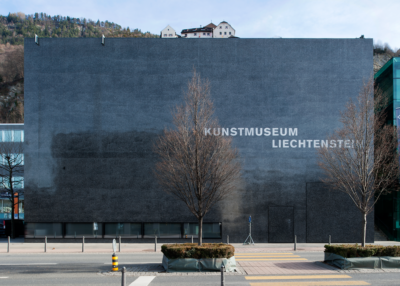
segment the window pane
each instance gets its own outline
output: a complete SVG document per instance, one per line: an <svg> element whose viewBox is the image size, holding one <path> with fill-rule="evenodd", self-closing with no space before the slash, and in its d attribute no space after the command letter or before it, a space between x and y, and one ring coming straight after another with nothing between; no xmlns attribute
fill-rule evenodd
<svg viewBox="0 0 400 286"><path fill-rule="evenodd" d="M2 213L11 213L11 201L9 199L5 199L4 201L3 199L3 204Z"/></svg>
<svg viewBox="0 0 400 286"><path fill-rule="evenodd" d="M220 223L204 223L203 226L203 238L221 238L221 230Z"/></svg>
<svg viewBox="0 0 400 286"><path fill-rule="evenodd" d="M46 236L56 238L61 238L62 236L62 224L60 223L26 223L25 226L25 237L31 237L29 238L38 237L42 237Z"/></svg>
<svg viewBox="0 0 400 286"><path fill-rule="evenodd" d="M394 80L393 94L394 100L398 100L399 102L400 98L400 79L394 79L393 82Z"/></svg>
<svg viewBox="0 0 400 286"><path fill-rule="evenodd" d="M66 232L65 237L72 238L81 238L82 236L89 237L93 237L97 238L97 237L101 238L102 234L102 223L98 223L98 230L94 230L93 227L93 223L66 223Z"/></svg>
<svg viewBox="0 0 400 286"><path fill-rule="evenodd" d="M393 77L396 78L400 78L400 59L396 58L393 58Z"/></svg>
<svg viewBox="0 0 400 286"><path fill-rule="evenodd" d="M198 223L184 223L184 238L191 238L192 235L195 238L199 237L198 236L199 229L198 227Z"/></svg>
<svg viewBox="0 0 400 286"><path fill-rule="evenodd" d="M179 223L145 223L144 226L144 238L152 238L156 236L159 238L181 238L181 224Z"/></svg>
<svg viewBox="0 0 400 286"><path fill-rule="evenodd" d="M21 130L14 130L14 142L21 142Z"/></svg>
<svg viewBox="0 0 400 286"><path fill-rule="evenodd" d="M141 229L141 224L139 223L105 223L105 238L107 237L111 237L111 238L120 236L136 238L142 238Z"/></svg>
<svg viewBox="0 0 400 286"><path fill-rule="evenodd" d="M3 133L4 136L3 141L4 142L12 142L12 131L10 130L5 130Z"/></svg>
<svg viewBox="0 0 400 286"><path fill-rule="evenodd" d="M23 214L24 212L24 200L19 200L19 212L18 210L19 214Z"/></svg>
<svg viewBox="0 0 400 286"><path fill-rule="evenodd" d="M220 223L203 223L203 238L220 238L222 237L221 232ZM191 238L192 234L196 239L198 236L199 231L198 227L198 223L184 223L184 238Z"/></svg>

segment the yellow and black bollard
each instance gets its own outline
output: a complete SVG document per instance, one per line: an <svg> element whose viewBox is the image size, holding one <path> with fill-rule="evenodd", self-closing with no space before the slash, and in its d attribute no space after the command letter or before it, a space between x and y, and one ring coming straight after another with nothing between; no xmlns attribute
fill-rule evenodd
<svg viewBox="0 0 400 286"><path fill-rule="evenodd" d="M118 271L118 256L115 255L115 253L113 253L112 258L112 271Z"/></svg>

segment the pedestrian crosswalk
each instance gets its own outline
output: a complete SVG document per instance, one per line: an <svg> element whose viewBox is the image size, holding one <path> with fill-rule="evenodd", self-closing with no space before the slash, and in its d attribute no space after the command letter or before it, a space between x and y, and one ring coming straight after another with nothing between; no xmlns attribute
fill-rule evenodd
<svg viewBox="0 0 400 286"><path fill-rule="evenodd" d="M236 253L235 256L236 261L289 261L287 260L296 261L304 261L308 260L306 258L302 258L298 255L294 255L293 253Z"/></svg>

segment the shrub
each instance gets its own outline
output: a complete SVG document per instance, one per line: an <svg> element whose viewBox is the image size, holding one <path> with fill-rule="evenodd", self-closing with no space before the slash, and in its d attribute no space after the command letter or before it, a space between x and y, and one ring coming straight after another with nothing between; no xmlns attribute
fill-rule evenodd
<svg viewBox="0 0 400 286"><path fill-rule="evenodd" d="M164 255L169 259L193 258L197 259L208 258L229 258L233 256L235 250L233 246L221 243L205 243L201 246L199 246L195 243L186 243L182 244L174 244L162 245L161 250Z"/></svg>
<svg viewBox="0 0 400 286"><path fill-rule="evenodd" d="M391 246L371 245L367 245L364 247L362 247L357 244L353 245L347 244L345 245L325 245L325 252L336 254L342 256L346 258L360 257L383 256L400 257L400 246Z"/></svg>

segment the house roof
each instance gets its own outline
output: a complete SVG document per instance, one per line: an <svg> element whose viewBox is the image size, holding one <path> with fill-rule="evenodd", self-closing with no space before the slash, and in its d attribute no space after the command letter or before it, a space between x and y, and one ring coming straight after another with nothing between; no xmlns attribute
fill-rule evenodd
<svg viewBox="0 0 400 286"><path fill-rule="evenodd" d="M167 25L162 31L168 28L168 27L172 29L174 32L175 30L169 25Z"/></svg>
<svg viewBox="0 0 400 286"><path fill-rule="evenodd" d="M217 27L215 24L211 23L205 26L207 28L212 28L213 29Z"/></svg>
<svg viewBox="0 0 400 286"><path fill-rule="evenodd" d="M205 27L201 27L203 28L198 28L184 29L180 32L183 33L187 33L204 32L213 32L213 29L211 28Z"/></svg>
<svg viewBox="0 0 400 286"><path fill-rule="evenodd" d="M218 25L223 24L228 24L235 32L236 30L231 26L233 25L231 25L227 22L225 21L220 22Z"/></svg>

